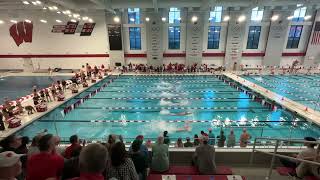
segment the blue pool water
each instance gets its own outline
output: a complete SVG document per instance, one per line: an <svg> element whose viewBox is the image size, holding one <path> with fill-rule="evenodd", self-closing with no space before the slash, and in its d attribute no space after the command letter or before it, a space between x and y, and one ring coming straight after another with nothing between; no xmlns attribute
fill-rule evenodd
<svg viewBox="0 0 320 180"><path fill-rule="evenodd" d="M7 97L11 100L16 100L17 98L31 94L32 88L33 86L37 86L39 90L40 89L45 88L51 85L55 80L69 79L72 77L70 76L56 76L52 77L46 76L8 76L10 77L6 77L0 78L0 95L1 93L0 100L0 104L2 104L4 100L5 97Z"/></svg>
<svg viewBox="0 0 320 180"><path fill-rule="evenodd" d="M320 75L279 75L275 76L242 76L250 81L270 90L274 92L290 99L315 109L318 110L320 109L319 99L320 95Z"/></svg>
<svg viewBox="0 0 320 180"><path fill-rule="evenodd" d="M318 138L320 134L319 128L304 120L294 116L290 113L280 109L274 112L258 103L253 101L244 93L236 90L214 76L154 76L150 77L140 76L122 76L114 78L116 79L102 90L65 116L60 112L67 106L79 100L98 88L110 79L107 78L97 84L36 121L18 133L24 135L33 136L44 129L48 129L50 133L58 134L61 137L66 139L73 134L77 134L82 138L96 140L104 140L109 133L122 134L126 140L136 137L139 133L143 135L147 138L155 138L165 130L169 131L169 136L173 138L184 137L193 137L194 134L199 134L202 129L207 132L208 128L212 128L215 135L217 135L222 127L227 135L232 127L235 131L235 134L239 137L243 127L247 128L250 134L254 137L266 136L270 137L293 138L301 138L305 136L313 136ZM185 126L185 121L198 121L190 123L191 131L178 131ZM110 120L116 120L121 122L106 122ZM127 122L134 120L138 122ZM173 122L177 120L182 122Z"/></svg>

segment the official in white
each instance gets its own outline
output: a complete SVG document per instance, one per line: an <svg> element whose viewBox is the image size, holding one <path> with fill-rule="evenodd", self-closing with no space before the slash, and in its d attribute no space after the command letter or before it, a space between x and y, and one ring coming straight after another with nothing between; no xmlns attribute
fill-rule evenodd
<svg viewBox="0 0 320 180"><path fill-rule="evenodd" d="M0 180L16 180L16 178L15 177L19 175L21 172L21 166L20 157L24 155L22 154L17 154L12 151L7 151L0 153Z"/></svg>

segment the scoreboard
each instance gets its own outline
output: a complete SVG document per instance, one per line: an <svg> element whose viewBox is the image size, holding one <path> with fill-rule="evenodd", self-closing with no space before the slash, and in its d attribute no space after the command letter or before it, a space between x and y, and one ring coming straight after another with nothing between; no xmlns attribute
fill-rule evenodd
<svg viewBox="0 0 320 180"><path fill-rule="evenodd" d="M73 34L80 33L80 36L91 36L92 33L96 23L84 23L83 25L79 25L79 22L72 22L70 21L66 24L68 25L53 25L51 32L53 33L57 33L70 34L68 35Z"/></svg>

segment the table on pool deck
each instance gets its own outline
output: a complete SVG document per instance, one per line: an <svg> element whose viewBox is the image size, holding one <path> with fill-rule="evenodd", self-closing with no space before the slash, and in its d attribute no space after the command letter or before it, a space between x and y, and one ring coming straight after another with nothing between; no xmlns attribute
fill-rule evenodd
<svg viewBox="0 0 320 180"><path fill-rule="evenodd" d="M273 100L282 106L291 111L296 112L301 116L314 123L320 126L320 112L309 108L306 111L307 106L301 104L285 97L271 91L263 87L251 82L232 73L223 73L223 75L235 81L240 83L250 89L268 98Z"/></svg>
<svg viewBox="0 0 320 180"><path fill-rule="evenodd" d="M15 133L21 129L35 121L42 116L48 113L52 110L56 108L64 103L70 99L78 95L87 89L91 87L102 80L99 79L98 78L96 83L90 83L92 82L87 83L90 85L86 88L80 87L79 86L78 93L74 93L74 94L69 91L65 92L65 101L56 101L48 103L48 110L44 112L37 112L33 114L29 115L26 115L26 111L23 115L17 117L21 119L21 126L20 126L16 128L6 128L6 130L4 131L0 131L0 140L1 140L9 136L10 135ZM22 103L23 106L29 105L33 105L33 103L31 99L29 99ZM109 73L109 75L118 75L121 73L116 73L112 72L114 73Z"/></svg>

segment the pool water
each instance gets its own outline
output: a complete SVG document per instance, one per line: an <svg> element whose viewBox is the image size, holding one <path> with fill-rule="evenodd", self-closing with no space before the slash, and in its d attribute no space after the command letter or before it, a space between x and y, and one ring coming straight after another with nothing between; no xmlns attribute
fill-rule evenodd
<svg viewBox="0 0 320 180"><path fill-rule="evenodd" d="M0 100L0 104L2 104L4 100L5 97L9 98L9 100L15 100L18 98L28 95L32 93L32 87L36 85L38 89L40 89L48 87L54 82L58 80L66 79L70 79L72 77L70 76L56 76L52 77L46 76L7 76L9 77L4 77L0 78L0 95L1 93Z"/></svg>
<svg viewBox="0 0 320 180"><path fill-rule="evenodd" d="M319 110L320 104L319 100L320 96L320 75L278 75L274 76L242 76L246 79L263 87L292 100L305 105L316 110Z"/></svg>
<svg viewBox="0 0 320 180"><path fill-rule="evenodd" d="M196 134L200 134L200 130L208 131L208 128L212 128L215 135L219 135L220 129L224 130L226 135L229 134L230 129L234 129L236 136L239 137L243 128L246 127L251 135L255 137L265 136L283 138L301 138L305 136L310 136L319 137L320 133L319 128L304 120L294 116L289 112L280 109L274 112L258 103L251 100L247 94L236 90L214 76L128 76L122 75L118 77L109 77L98 83L64 104L23 129L19 134L24 135L33 136L44 129L48 129L50 133L56 134L63 138L68 139L72 134L77 134L82 138L93 140L104 140L109 133L121 134L126 140L130 140L141 134L150 139L154 139L165 130L169 131L169 136L174 139L180 137L192 137ZM84 97L96 89L109 80L109 78L115 78L113 82L69 113L63 116L61 112L66 107ZM187 121L193 121L189 123L190 129L183 131Z"/></svg>

